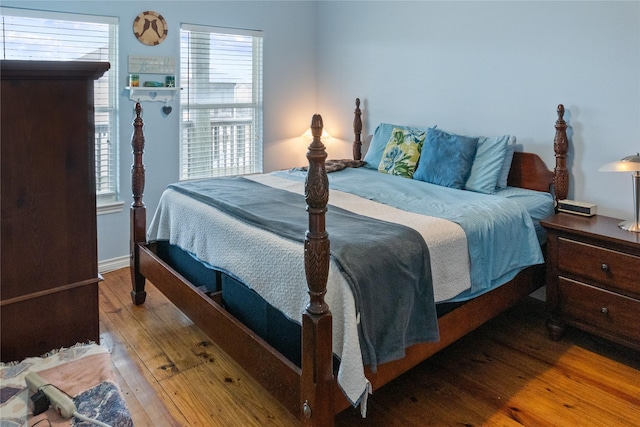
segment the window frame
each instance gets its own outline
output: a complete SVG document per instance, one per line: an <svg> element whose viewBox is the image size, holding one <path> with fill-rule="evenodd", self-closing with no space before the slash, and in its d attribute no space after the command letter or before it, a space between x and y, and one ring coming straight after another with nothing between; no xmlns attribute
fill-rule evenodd
<svg viewBox="0 0 640 427"><path fill-rule="evenodd" d="M180 85L182 89L180 107L180 140L179 181L211 177L246 174L263 172L263 50L264 34L260 31L197 25L182 23L180 30ZM232 102L198 102L197 99L204 96L213 96L222 94L209 88L198 91L198 80L188 73L199 67L191 58L193 37L207 37L211 40L211 35L251 37L251 102L239 102L235 96ZM190 136L204 130L211 135L204 138L198 137L200 145L208 145L205 160L208 164L197 171L197 163L191 159L200 159L200 154L190 157L196 143ZM232 111L227 120L215 119L215 111ZM205 84L213 86L221 83L210 78L210 71L208 67ZM207 56L215 50L210 47ZM243 112L246 118L238 118ZM234 90L239 88L236 82ZM225 149L225 154L219 154ZM248 132L249 138L244 137Z"/></svg>
<svg viewBox="0 0 640 427"><path fill-rule="evenodd" d="M99 103L94 104L95 136L95 147L96 197L97 213L101 214L121 211L123 204L119 199L119 111L118 78L119 72L118 55L119 21L117 17L59 12L30 9L23 9L7 7L0 7L0 24L5 31L4 17L15 17L20 18L108 25L108 47L107 60L110 64L110 69L95 83L96 93L106 80L106 106ZM33 55L30 51L29 55L20 56L10 55L8 59L4 48L0 54L0 58L10 60L60 60L54 55ZM99 191L100 181L106 176L107 183L105 190ZM107 165L103 167L104 157L100 153L107 149L106 161ZM4 47L4 34L0 34L0 48ZM101 143L102 135L106 135L106 141ZM44 32L42 39L49 34ZM106 116L106 120L98 118ZM105 132L100 131L106 126ZM90 61L93 59L80 59ZM101 170L105 172L98 175Z"/></svg>

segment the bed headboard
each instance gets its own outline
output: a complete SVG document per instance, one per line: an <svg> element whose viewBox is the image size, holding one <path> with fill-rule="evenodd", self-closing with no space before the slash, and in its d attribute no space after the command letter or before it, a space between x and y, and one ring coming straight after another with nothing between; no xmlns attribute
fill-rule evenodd
<svg viewBox="0 0 640 427"><path fill-rule="evenodd" d="M508 179L508 185L540 191L552 192L556 201L566 199L568 192L569 179L566 164L566 159L568 148L568 140L566 132L567 125L563 118L564 114L564 106L560 103L557 108L557 113L558 117L555 124L556 131L554 141L554 148L556 163L554 170L550 171L542 159L534 153L516 152L513 159Z"/></svg>
<svg viewBox="0 0 640 427"><path fill-rule="evenodd" d="M552 193L556 201L566 199L569 185L568 171L566 165L566 159L568 148L568 140L566 131L567 125L563 118L564 114L564 106L560 103L557 108L557 119L555 125L554 151L556 160L555 168L552 172L537 154L525 152L515 152L507 182L510 186ZM362 123L360 105L360 99L356 97L353 127L355 136L353 144L353 160L361 160L361 143Z"/></svg>

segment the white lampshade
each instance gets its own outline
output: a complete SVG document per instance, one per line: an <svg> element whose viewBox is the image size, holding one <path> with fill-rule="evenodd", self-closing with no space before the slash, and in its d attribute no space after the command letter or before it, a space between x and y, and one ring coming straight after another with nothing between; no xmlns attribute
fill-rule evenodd
<svg viewBox="0 0 640 427"><path fill-rule="evenodd" d="M619 161L609 163L601 167L598 171L611 172L629 172L640 171L640 152L635 155L628 156Z"/></svg>
<svg viewBox="0 0 640 427"><path fill-rule="evenodd" d="M326 141L328 139L332 138L330 134L323 128L321 136L321 139ZM313 136L310 128L308 128L303 134L302 136L309 139L313 139Z"/></svg>
<svg viewBox="0 0 640 427"><path fill-rule="evenodd" d="M640 232L640 152L635 155L628 156L619 161L609 163L601 167L598 171L611 172L632 172L634 203L634 221L624 221L619 224L619 227L625 230L635 232Z"/></svg>

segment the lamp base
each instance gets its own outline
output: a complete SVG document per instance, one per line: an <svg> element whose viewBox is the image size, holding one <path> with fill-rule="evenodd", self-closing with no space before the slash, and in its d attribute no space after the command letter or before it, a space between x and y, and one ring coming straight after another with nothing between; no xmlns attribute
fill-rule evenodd
<svg viewBox="0 0 640 427"><path fill-rule="evenodd" d="M633 232L640 233L640 223L635 221L623 221L618 224L618 227L624 230Z"/></svg>

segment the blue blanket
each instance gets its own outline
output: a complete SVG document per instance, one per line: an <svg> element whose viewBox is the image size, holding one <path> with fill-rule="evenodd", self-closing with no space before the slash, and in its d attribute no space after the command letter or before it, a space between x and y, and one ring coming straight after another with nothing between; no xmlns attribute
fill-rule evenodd
<svg viewBox="0 0 640 427"><path fill-rule="evenodd" d="M419 342L435 341L439 339L432 284L428 249L422 237L413 229L400 225L368 218L330 205L326 216L327 229L331 243L331 255L350 285L356 302L356 309L360 316L359 332L363 361L375 371L377 364L403 357L405 348ZM245 222L298 242L303 242L308 220L303 196L274 188L240 177L230 177L172 184L171 188L216 208Z"/></svg>

